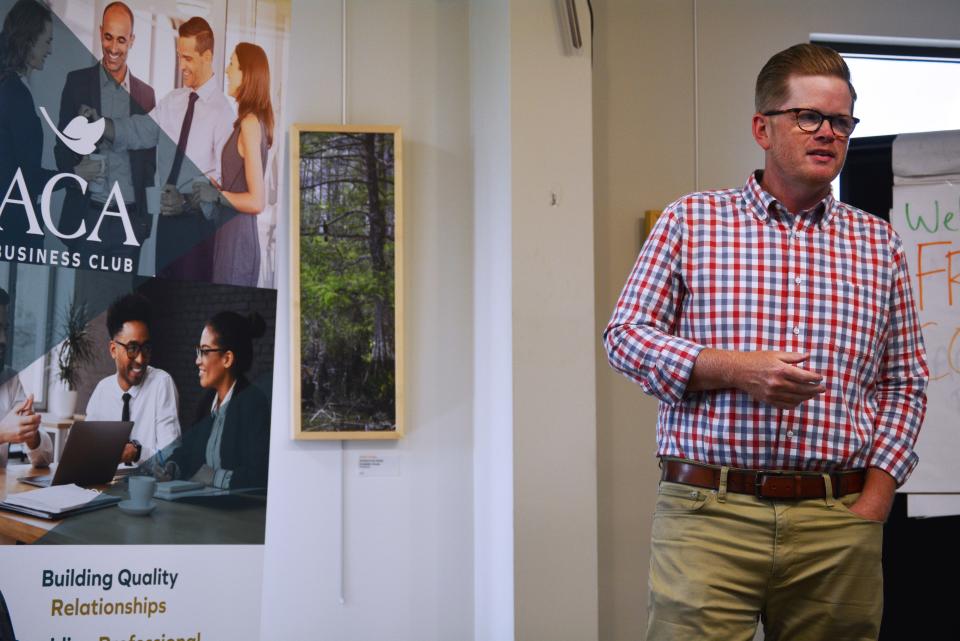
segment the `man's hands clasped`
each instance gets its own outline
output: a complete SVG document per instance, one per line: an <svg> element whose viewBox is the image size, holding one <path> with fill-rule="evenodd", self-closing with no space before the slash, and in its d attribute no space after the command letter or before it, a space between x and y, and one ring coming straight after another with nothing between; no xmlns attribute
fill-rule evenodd
<svg viewBox="0 0 960 641"><path fill-rule="evenodd" d="M737 386L758 401L772 405L783 410L791 410L806 401L813 399L826 391L824 376L797 366L808 360L810 355L800 353L771 351L742 352L737 375L739 382Z"/></svg>
<svg viewBox="0 0 960 641"><path fill-rule="evenodd" d="M825 379L821 374L804 369L799 365L809 360L809 354L775 351L753 351L743 352L706 348L699 353L687 390L691 392L730 388L736 388L748 394L758 402L769 404L783 410L790 410L826 391Z"/></svg>
<svg viewBox="0 0 960 641"><path fill-rule="evenodd" d="M11 444L20 443L26 444L31 450L40 447L41 437L39 431L41 416L33 411L34 396L30 394L24 402L7 413L0 421L0 444L5 443Z"/></svg>

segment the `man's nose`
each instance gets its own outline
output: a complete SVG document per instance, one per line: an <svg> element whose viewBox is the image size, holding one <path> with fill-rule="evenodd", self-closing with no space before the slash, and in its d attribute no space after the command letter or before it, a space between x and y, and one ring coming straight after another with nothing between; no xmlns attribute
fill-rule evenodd
<svg viewBox="0 0 960 641"><path fill-rule="evenodd" d="M831 121L825 118L822 122L820 127L815 133L815 137L819 139L832 140L838 137L837 136L833 129Z"/></svg>

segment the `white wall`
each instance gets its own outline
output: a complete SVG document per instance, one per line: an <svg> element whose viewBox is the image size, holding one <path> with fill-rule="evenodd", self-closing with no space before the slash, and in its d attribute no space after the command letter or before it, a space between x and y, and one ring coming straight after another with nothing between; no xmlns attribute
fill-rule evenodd
<svg viewBox="0 0 960 641"><path fill-rule="evenodd" d="M404 127L406 271L406 436L395 444L348 443L342 456L339 444L292 442L289 435L289 376L280 357L275 390L263 594L262 639L436 641L473 638L472 398L473 388L473 217L468 54L468 6L466 2L397 2L390 0L348 2L348 122L358 124L396 124ZM292 122L340 123L340 0L294 0L287 112ZM396 478L361 478L356 475L356 456L362 452L391 452L400 457L401 475ZM281 286L277 338L279 355L289 346L289 291ZM340 605L339 550L341 482L343 486L345 530L345 603ZM285 237L280 256L289 256Z"/></svg>
<svg viewBox="0 0 960 641"><path fill-rule="evenodd" d="M396 444L338 444L290 442L286 429L273 429L261 638L416 641L596 640L597 634L596 487L591 86L586 1L578 0L586 45L582 52L570 55L557 0L365 0L348 2L348 122L402 125L405 145L406 436ZM288 109L292 122L340 122L340 1L294 1ZM356 455L382 450L400 456L402 473L398 478L357 478ZM274 426L289 425L289 372L277 372ZM345 603L340 605L339 543L341 494L345 505ZM278 345L289 344L289 291L281 287Z"/></svg>
<svg viewBox="0 0 960 641"><path fill-rule="evenodd" d="M762 154L750 135L754 81L764 62L773 54L818 32L937 38L955 38L960 17L960 4L952 0L897 1L893 0L691 0L595 0L597 54L594 77L597 333L603 328L639 249L638 221L645 209L659 209L680 195L698 189L742 185L750 171L762 165ZM600 637L606 640L641 639L646 625L646 585L650 527L658 472L654 458L656 403L643 396L638 387L610 370L598 349L597 380L600 535ZM695 184L693 39L698 49L699 185ZM698 28L694 34L694 6Z"/></svg>
<svg viewBox="0 0 960 641"><path fill-rule="evenodd" d="M474 399L475 641L500 641L514 638L514 455L513 337L511 196L512 192L510 57L511 53L509 0L493 0L471 3L470 30L472 128L474 152L475 257L474 262L474 340L475 360Z"/></svg>
<svg viewBox="0 0 960 641"><path fill-rule="evenodd" d="M578 2L585 43L581 51L571 49L564 16L555 0L491 0L471 3L472 98L475 136L476 358L475 432L476 598L477 640L534 639L587 641L597 636L596 470L593 309L592 149L589 38L586 2Z"/></svg>
<svg viewBox="0 0 960 641"><path fill-rule="evenodd" d="M584 44L580 51L570 50L567 26L555 0L515 0L510 7L511 35L512 231L514 455L516 638L521 640L586 641L597 638L597 564L595 346L593 303L593 217L590 28L586 2L577 2Z"/></svg>

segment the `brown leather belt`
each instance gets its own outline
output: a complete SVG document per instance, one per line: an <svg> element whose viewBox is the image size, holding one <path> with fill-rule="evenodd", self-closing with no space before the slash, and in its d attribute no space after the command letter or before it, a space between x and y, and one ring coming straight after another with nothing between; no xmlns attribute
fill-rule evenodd
<svg viewBox="0 0 960 641"><path fill-rule="evenodd" d="M808 472L739 470L730 468L727 477L727 491L735 493L753 495L759 498L788 499L805 499L826 498L826 488L822 474ZM691 462L672 459L661 459L661 480L715 490L720 488L721 468ZM829 474L835 498L862 491L865 477L864 469Z"/></svg>

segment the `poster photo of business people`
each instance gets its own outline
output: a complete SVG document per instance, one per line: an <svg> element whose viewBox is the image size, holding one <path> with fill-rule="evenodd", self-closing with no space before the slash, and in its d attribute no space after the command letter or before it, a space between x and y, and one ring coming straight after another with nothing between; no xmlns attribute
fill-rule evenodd
<svg viewBox="0 0 960 641"><path fill-rule="evenodd" d="M277 125L282 122L291 10L289 0L123 0L0 0L0 477L0 592L5 600L5 626L21 640L61 638L239 638L258 625L269 466L277 298L278 228L286 229L279 184L285 141ZM230 610L235 616L215 618L210 613Z"/></svg>
<svg viewBox="0 0 960 641"><path fill-rule="evenodd" d="M285 79L289 0L262 0L240 4L217 0L190 2L61 2L5 3L5 15L15 12L6 36L7 52L0 55L0 128L0 183L6 196L0 218L4 233L0 259L5 261L263 287L276 287L277 224L280 218L278 188L284 140L276 131Z"/></svg>

